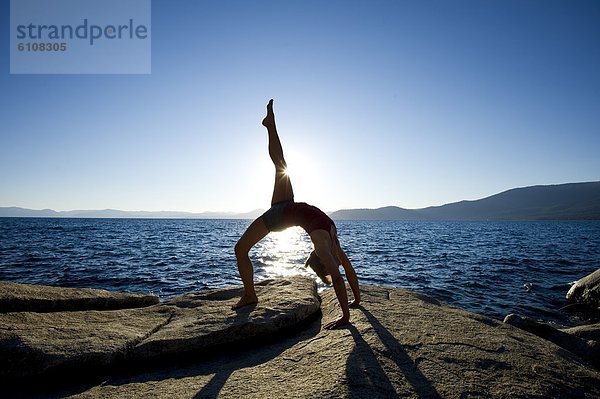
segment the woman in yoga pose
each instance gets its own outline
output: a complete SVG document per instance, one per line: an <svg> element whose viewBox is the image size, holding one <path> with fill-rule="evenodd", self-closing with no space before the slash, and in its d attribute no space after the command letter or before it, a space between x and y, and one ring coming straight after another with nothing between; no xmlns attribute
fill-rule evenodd
<svg viewBox="0 0 600 399"><path fill-rule="evenodd" d="M357 276L348 258L340 246L334 222L323 212L316 207L303 203L294 202L294 196L290 178L286 172L286 163L284 159L283 152L276 128L273 110L273 99L267 104L267 114L262 123L267 129L269 140L269 154L275 166L275 182L271 204L271 208L250 225L235 246L235 251L239 273L242 280L245 292L239 302L231 308L235 309L258 302L255 291L253 277L253 266L248 255L251 248L271 231L281 231L292 226L300 226L309 234L314 246L314 250L307 261L307 265L311 267L324 281L332 283L342 311L342 316L336 320L326 324L325 328L330 329L340 326L349 322L350 318L349 307L357 306L360 302L360 294ZM353 293L354 299L349 303L344 281L339 271L339 264L342 265Z"/></svg>

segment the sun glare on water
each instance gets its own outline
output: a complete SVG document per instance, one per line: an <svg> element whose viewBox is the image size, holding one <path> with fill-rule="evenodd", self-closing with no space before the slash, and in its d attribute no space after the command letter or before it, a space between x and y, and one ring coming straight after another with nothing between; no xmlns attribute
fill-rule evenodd
<svg viewBox="0 0 600 399"><path fill-rule="evenodd" d="M309 275L304 267L304 263L312 249L312 245L308 236L300 227L293 227L281 232L275 232L271 233L257 245L257 274L262 275L266 278L277 278L286 277L294 275Z"/></svg>

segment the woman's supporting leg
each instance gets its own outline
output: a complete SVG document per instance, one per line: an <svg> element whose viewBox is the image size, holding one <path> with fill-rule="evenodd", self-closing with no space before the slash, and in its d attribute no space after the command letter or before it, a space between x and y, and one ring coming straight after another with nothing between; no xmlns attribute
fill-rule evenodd
<svg viewBox="0 0 600 399"><path fill-rule="evenodd" d="M258 299L255 292L253 278L253 266L249 256L249 252L252 247L269 233L261 217L258 217L247 229L235 246L235 252L239 273L243 283L244 289L244 294L237 304L233 305L231 309L236 309L251 304L256 303Z"/></svg>
<svg viewBox="0 0 600 399"><path fill-rule="evenodd" d="M267 114L262 123L267 129L269 140L269 154L276 170L274 187L271 205L279 202L288 201L293 201L294 197L291 181L289 176L286 171L287 165L284 158L282 146L277 132L273 110L273 100L270 100L267 106Z"/></svg>

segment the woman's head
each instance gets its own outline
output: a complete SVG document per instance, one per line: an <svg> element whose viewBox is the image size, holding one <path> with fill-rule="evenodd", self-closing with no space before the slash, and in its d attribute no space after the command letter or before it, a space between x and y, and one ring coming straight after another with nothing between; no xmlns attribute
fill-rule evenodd
<svg viewBox="0 0 600 399"><path fill-rule="evenodd" d="M305 263L305 267L310 267L320 278L325 284L330 285L332 284L331 276L327 273L326 268L320 260L315 251L313 250L309 256Z"/></svg>

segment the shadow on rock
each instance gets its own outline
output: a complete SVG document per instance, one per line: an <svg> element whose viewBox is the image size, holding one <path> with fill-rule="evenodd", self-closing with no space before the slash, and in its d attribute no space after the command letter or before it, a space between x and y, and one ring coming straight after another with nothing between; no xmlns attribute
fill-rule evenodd
<svg viewBox="0 0 600 399"><path fill-rule="evenodd" d="M396 372L383 365L381 356L394 363L406 379L418 397L439 398L440 396L432 384L421 372L417 366L397 340L373 314L361 306L360 309L367 319L377 337L383 345L384 349L382 353L375 353L372 347L352 324L348 329L351 333L356 343L356 347L349 357L347 363L347 375L350 394L351 398L363 398L368 396L385 397L394 397L398 395L395 387L390 378L390 373Z"/></svg>
<svg viewBox="0 0 600 399"><path fill-rule="evenodd" d="M267 342L249 342L243 345L237 345L226 348L219 352L195 361L189 359L181 364L175 364L167 368L156 367L139 374L131 376L114 377L103 383L104 387L109 386L118 387L133 384L146 384L171 379L180 380L192 377L213 375L208 382L198 388L194 398L212 398L217 397L229 378L235 371L260 365L278 357L283 352L302 341L310 339L319 334L321 321L320 317L307 325L301 332L294 334L288 333L281 337L274 337ZM241 312L237 317L242 317L245 312Z"/></svg>

